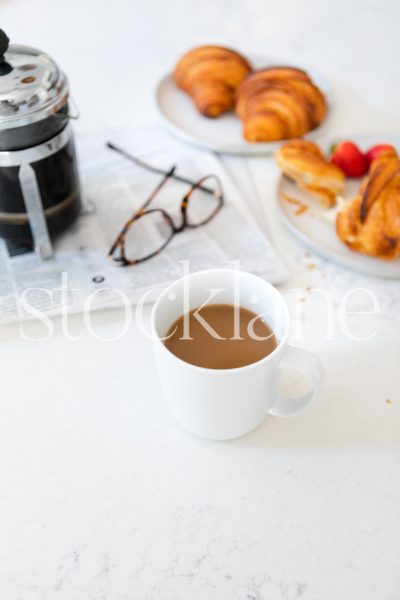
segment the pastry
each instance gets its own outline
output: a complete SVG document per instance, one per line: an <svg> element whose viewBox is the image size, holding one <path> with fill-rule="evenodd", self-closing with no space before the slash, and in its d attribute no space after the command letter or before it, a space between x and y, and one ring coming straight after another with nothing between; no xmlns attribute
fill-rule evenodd
<svg viewBox="0 0 400 600"><path fill-rule="evenodd" d="M243 134L246 140L252 142L273 141L300 137L320 124L327 114L327 105L324 96L305 71L291 67L272 67L254 72L244 79L236 93L236 113L243 123Z"/></svg>
<svg viewBox="0 0 400 600"><path fill-rule="evenodd" d="M394 156L384 156L373 161L368 176L362 183L358 195L347 202L342 210L338 212L336 220L336 230L340 239L351 249L361 253L389 260L400 256L400 160Z"/></svg>
<svg viewBox="0 0 400 600"><path fill-rule="evenodd" d="M275 161L285 175L296 182L299 187L317 197L325 207L332 207L336 201L336 197L344 191L345 177L342 171L337 167L326 160L321 150L315 143L305 140L292 140L282 145L275 154Z"/></svg>
<svg viewBox="0 0 400 600"><path fill-rule="evenodd" d="M207 117L214 118L230 110L234 107L235 92L241 82L252 69L247 60L235 51L220 46L200 46L189 51L178 62L174 71L174 80L179 87L190 95L199 112Z"/></svg>

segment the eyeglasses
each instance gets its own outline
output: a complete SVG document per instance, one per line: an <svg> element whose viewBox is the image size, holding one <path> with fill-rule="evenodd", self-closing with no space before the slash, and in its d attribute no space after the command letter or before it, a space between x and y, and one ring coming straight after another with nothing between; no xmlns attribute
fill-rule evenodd
<svg viewBox="0 0 400 600"><path fill-rule="evenodd" d="M143 204L125 224L109 250L108 256L123 266L135 265L150 259L159 254L170 242L174 236L188 228L197 228L209 223L223 206L224 200L222 185L219 178L215 175L208 175L196 181L190 180L175 173L176 167L172 167L169 171L164 171L146 163L108 141L107 147L121 154L136 164L150 171L163 175L162 179ZM182 199L180 208L181 214L181 221L178 226L169 213L161 208L148 208L159 192L171 178L191 186Z"/></svg>

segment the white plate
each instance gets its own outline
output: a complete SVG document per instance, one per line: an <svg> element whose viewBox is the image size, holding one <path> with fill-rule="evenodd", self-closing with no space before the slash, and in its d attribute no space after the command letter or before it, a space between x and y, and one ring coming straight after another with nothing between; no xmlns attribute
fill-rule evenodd
<svg viewBox="0 0 400 600"><path fill-rule="evenodd" d="M282 176L278 185L278 203L281 208L284 219L291 232L294 234L310 248L326 258L339 263L344 266L370 275L374 275L386 278L400 279L400 259L389 261L367 256L350 250L336 235L334 220L330 223L325 220L327 210L320 206L317 199L313 199L309 194L298 189L296 185L287 178ZM363 151L371 146L378 143L391 143L400 153L400 135L383 134L381 135L354 135L346 137L358 144ZM349 180L346 184L345 198L349 198L354 196L362 179ZM295 214L299 207L284 199L284 195L297 199L309 208L301 214ZM333 219L335 212L331 210Z"/></svg>
<svg viewBox="0 0 400 600"><path fill-rule="evenodd" d="M156 89L156 102L159 112L164 123L170 132L185 141L195 145L216 151L244 155L264 155L274 152L283 141L273 142L248 143L244 140L242 134L242 123L232 112L227 113L216 119L210 119L203 116L198 112L189 96L177 87L171 74L167 74L159 83ZM330 92L327 82L317 71L304 65L295 65L307 71L313 80L325 95L330 106ZM278 59L266 58L255 58L250 60L255 68L271 66L284 66L289 63ZM303 137L314 139L320 135L329 115L322 124Z"/></svg>

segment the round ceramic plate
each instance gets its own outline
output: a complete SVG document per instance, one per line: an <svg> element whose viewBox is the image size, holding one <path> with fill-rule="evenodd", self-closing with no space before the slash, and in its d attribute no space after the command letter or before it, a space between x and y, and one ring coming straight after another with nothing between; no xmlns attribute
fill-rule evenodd
<svg viewBox="0 0 400 600"><path fill-rule="evenodd" d="M235 115L233 111L215 119L210 119L203 116L198 112L189 96L177 87L171 73L162 78L156 89L156 103L163 122L170 132L185 141L201 147L220 152L244 155L264 155L274 152L282 142L250 143L244 140L242 134L242 123ZM295 65L307 71L313 80L325 95L331 107L329 88L327 82L317 71L304 65ZM270 58L255 58L250 60L255 68L271 66L287 66L289 62ZM303 137L314 139L321 135L323 129L330 114L320 125Z"/></svg>
<svg viewBox="0 0 400 600"><path fill-rule="evenodd" d="M400 279L400 259L389 261L367 256L350 250L336 235L335 225L336 209L328 209L321 207L317 199L312 197L306 192L300 190L294 183L284 176L282 176L278 185L278 201L284 219L291 232L295 235L310 248L325 258L329 259L349 268L368 274L387 278ZM400 135L381 134L383 135L354 135L347 138L355 141L363 151L376 143L389 143L395 146L400 154ZM346 184L345 197L349 199L355 195L362 179L349 179Z"/></svg>

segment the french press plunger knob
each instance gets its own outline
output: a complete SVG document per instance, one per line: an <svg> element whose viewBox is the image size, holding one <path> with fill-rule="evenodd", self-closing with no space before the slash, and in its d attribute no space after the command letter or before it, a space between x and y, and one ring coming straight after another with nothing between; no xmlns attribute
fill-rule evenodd
<svg viewBox="0 0 400 600"><path fill-rule="evenodd" d="M1 28L0 30L0 76L5 75L12 71L12 66L8 63L6 61L4 56L8 49L9 43L9 38Z"/></svg>

